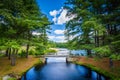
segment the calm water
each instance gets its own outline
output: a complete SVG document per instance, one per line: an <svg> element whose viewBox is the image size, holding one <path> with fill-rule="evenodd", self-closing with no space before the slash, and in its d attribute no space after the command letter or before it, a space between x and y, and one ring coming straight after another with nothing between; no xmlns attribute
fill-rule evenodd
<svg viewBox="0 0 120 80"><path fill-rule="evenodd" d="M105 77L97 73L96 72L89 69L83 66L78 65L70 63L66 63L65 60L65 56L62 60L62 58L57 59L59 58L51 58L53 57L47 59L47 64L46 64L42 66L38 66L40 65L35 66L32 68L22 76L21 80L108 80L106 79L105 78Z"/></svg>
<svg viewBox="0 0 120 80"><path fill-rule="evenodd" d="M69 54L73 55L86 56L87 54L88 53L84 50L69 50L65 48L58 48L59 52L58 50L57 55L69 55Z"/></svg>

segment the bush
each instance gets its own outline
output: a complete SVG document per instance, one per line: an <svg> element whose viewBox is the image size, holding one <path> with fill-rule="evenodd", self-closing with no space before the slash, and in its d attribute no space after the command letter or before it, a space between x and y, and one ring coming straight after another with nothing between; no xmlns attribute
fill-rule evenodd
<svg viewBox="0 0 120 80"><path fill-rule="evenodd" d="M114 60L120 60L120 55L117 55L113 54L109 57L112 58Z"/></svg>
<svg viewBox="0 0 120 80"><path fill-rule="evenodd" d="M96 55L99 56L103 57L108 56L110 56L111 52L111 51L108 46L102 46L104 47L99 47L92 50L94 50Z"/></svg>
<svg viewBox="0 0 120 80"><path fill-rule="evenodd" d="M54 49L49 49L48 48L47 53L56 53L58 51Z"/></svg>
<svg viewBox="0 0 120 80"><path fill-rule="evenodd" d="M27 51L23 50L17 54L21 57L25 57L26 56L26 52Z"/></svg>
<svg viewBox="0 0 120 80"><path fill-rule="evenodd" d="M30 50L29 51L29 55L35 55L36 51L32 49Z"/></svg>
<svg viewBox="0 0 120 80"><path fill-rule="evenodd" d="M4 57L5 55L6 54L0 53L0 57Z"/></svg>

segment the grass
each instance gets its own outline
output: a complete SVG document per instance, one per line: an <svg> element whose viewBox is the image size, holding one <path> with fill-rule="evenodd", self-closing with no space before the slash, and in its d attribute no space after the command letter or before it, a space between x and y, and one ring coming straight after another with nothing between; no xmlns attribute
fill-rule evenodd
<svg viewBox="0 0 120 80"><path fill-rule="evenodd" d="M90 58L86 57L88 58L84 57L80 57L82 58L77 58L74 63L85 66L92 69L93 70L104 75L109 78L111 79L109 80L120 80L120 61L114 61L114 67L112 68L109 67L109 59L107 58L100 58L102 59L94 58Z"/></svg>
<svg viewBox="0 0 120 80"><path fill-rule="evenodd" d="M0 78L2 78L4 75L11 74L17 75L21 77L21 75L22 75L33 66L39 63L43 64L41 63L43 62L39 59L41 58L36 58L31 56L30 55L28 59L24 58L17 58L16 63L16 65L15 66L11 66L10 63L10 59L9 61L7 57L1 57L0 60ZM1 80L3 79L0 79Z"/></svg>
<svg viewBox="0 0 120 80"><path fill-rule="evenodd" d="M101 74L102 74L108 78L112 79L110 80L115 80L113 79L117 77L111 73L97 67L90 64L80 63L75 63L83 66L84 66L91 69L92 70L93 70ZM119 78L118 76L117 80Z"/></svg>

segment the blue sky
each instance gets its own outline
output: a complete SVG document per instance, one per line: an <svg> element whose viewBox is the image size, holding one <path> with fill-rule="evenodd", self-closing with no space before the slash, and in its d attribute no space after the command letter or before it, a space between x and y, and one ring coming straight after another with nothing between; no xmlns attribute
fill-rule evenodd
<svg viewBox="0 0 120 80"><path fill-rule="evenodd" d="M56 42L65 42L66 41L65 38L64 33L65 29L64 31L65 27L65 23L71 19L72 18L66 17L67 11L66 9L63 9L64 4L65 0L36 0L39 7L42 12L42 13L46 14L50 21L55 22L53 23L55 24L51 25L52 31L51 29L51 34L48 34L49 39Z"/></svg>

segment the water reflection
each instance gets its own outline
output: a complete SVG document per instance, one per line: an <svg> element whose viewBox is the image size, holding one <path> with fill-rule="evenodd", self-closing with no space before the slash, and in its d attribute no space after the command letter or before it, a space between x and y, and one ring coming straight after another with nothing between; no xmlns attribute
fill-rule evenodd
<svg viewBox="0 0 120 80"><path fill-rule="evenodd" d="M70 63L61 62L57 63L51 63L45 64L45 65L41 67L42 66L38 65L30 69L22 78L22 80L106 80L105 77L87 68L83 66L77 65Z"/></svg>

